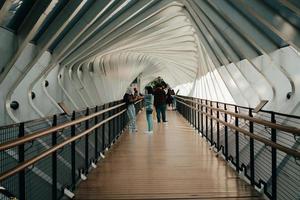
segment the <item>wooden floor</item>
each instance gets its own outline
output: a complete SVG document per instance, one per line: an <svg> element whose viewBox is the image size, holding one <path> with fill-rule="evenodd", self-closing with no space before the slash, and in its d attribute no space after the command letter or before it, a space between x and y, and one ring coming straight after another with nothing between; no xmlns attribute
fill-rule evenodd
<svg viewBox="0 0 300 200"><path fill-rule="evenodd" d="M107 199L188 199L261 199L258 193L242 180L238 178L236 173L221 158L217 158L209 149L209 146L201 136L197 135L184 119L179 114L174 111L167 111L168 122L168 126L161 124L154 123L154 133L151 135L143 133L146 128L145 113L140 113L137 119L139 131L137 134L131 134L125 133L111 149L106 155L106 158L99 163L97 168L90 172L87 180L80 183L75 195L76 199L88 200Z"/></svg>

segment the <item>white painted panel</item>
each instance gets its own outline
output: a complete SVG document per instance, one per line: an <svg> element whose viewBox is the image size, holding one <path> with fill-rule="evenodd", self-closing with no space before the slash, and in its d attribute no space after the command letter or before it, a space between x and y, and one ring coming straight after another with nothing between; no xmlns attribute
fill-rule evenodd
<svg viewBox="0 0 300 200"><path fill-rule="evenodd" d="M249 83L245 76L249 77L248 76L241 73L241 72L237 67L236 65L232 63L227 66L228 71L231 75L232 77L235 81L237 86L247 101L250 107L255 107L260 101L259 97L252 87Z"/></svg>
<svg viewBox="0 0 300 200"><path fill-rule="evenodd" d="M35 80L43 71L48 65L50 61L51 57L51 55L49 52L45 52L41 57L39 60L32 68L25 77L19 84L13 92L10 100L19 102L19 106L18 110L13 110L9 107L7 107L8 111L9 114L12 119L19 121L25 121L39 118L40 116L32 107L29 101L29 94L31 93L30 86L33 80ZM45 100L46 100L45 96L40 96ZM49 107L48 103L46 106Z"/></svg>
<svg viewBox="0 0 300 200"><path fill-rule="evenodd" d="M15 50L16 47L15 42L15 35L11 32L4 28L0 27L0 72L4 66L8 63Z"/></svg>

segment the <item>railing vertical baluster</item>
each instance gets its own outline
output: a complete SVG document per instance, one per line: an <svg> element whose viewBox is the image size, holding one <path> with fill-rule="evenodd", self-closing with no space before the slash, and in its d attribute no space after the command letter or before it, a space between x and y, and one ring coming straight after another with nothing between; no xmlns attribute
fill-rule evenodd
<svg viewBox="0 0 300 200"><path fill-rule="evenodd" d="M122 115L121 123L122 125L122 131L123 133L125 127L126 121L125 123L126 117L126 113L125 111ZM123 108L125 108L124 105Z"/></svg>
<svg viewBox="0 0 300 200"><path fill-rule="evenodd" d="M187 121L189 121L188 114L188 107L185 105L183 105L185 110L185 117ZM186 102L185 101L185 103L186 103Z"/></svg>
<svg viewBox="0 0 300 200"><path fill-rule="evenodd" d="M272 199L275 200L277 199L277 152L276 148L272 148ZM272 142L276 143L277 141L277 132L275 128L272 128L271 131L271 138ZM273 111L271 114L271 121L272 123L276 123L275 114Z"/></svg>
<svg viewBox="0 0 300 200"><path fill-rule="evenodd" d="M193 107L193 102L190 101L189 105L190 104L189 110L190 112L190 123L193 127L193 112L192 105ZM190 99L191 101L191 98Z"/></svg>
<svg viewBox="0 0 300 200"><path fill-rule="evenodd" d="M182 102L181 106L183 117L187 119L185 115L185 106ZM185 103L185 100L182 101Z"/></svg>
<svg viewBox="0 0 300 200"><path fill-rule="evenodd" d="M21 170L23 171L20 171L18 177L19 175L19 198L20 200L24 200L26 199L25 186L25 170ZM19 163L23 163L25 159L25 146L24 144L20 144L18 147L18 153L19 159L18 161ZM25 134L25 130L24 123L20 123L19 128L19 132L18 137L20 138L24 136Z"/></svg>
<svg viewBox="0 0 300 200"><path fill-rule="evenodd" d="M205 114L206 112L205 119L205 136L207 140L208 138L208 115L207 117L208 111L208 106L207 108L208 104L208 100L205 100L205 106L206 104L205 109Z"/></svg>
<svg viewBox="0 0 300 200"><path fill-rule="evenodd" d="M119 124L120 120L120 115L116 117L116 140L119 135L121 133L119 132L120 130L120 122ZM119 113L120 111L120 107L116 109L116 113ZM117 104L119 103L118 101Z"/></svg>
<svg viewBox="0 0 300 200"><path fill-rule="evenodd" d="M254 186L255 182L255 175L254 166L255 168L254 163L254 139L250 137L250 177L251 185ZM251 121L249 121L249 132L252 133L253 133L253 122ZM252 110L253 109L249 108L249 117L250 117L254 116L252 114Z"/></svg>
<svg viewBox="0 0 300 200"><path fill-rule="evenodd" d="M52 154L52 199L55 200L57 199L57 151L54 151ZM57 143L57 132L53 132L52 135L52 146L56 145ZM57 115L54 115L53 117L53 121L52 125L54 128L57 124Z"/></svg>
<svg viewBox="0 0 300 200"><path fill-rule="evenodd" d="M190 109L191 121L190 123L193 127L193 112L192 105L193 107L193 103L191 100L190 105L191 106ZM192 98L191 99L192 101Z"/></svg>
<svg viewBox="0 0 300 200"><path fill-rule="evenodd" d="M111 143L111 135L112 129L111 125L111 121L112 120L108 121L108 147L110 147ZM109 114L109 118L112 114L112 111L108 111ZM109 103L108 105L109 109L111 107L111 103Z"/></svg>
<svg viewBox="0 0 300 200"><path fill-rule="evenodd" d="M192 123L191 122L191 116L192 112L191 111L191 107L188 106L187 108L188 110L188 120L191 126ZM191 105L191 102L188 101L188 105Z"/></svg>
<svg viewBox="0 0 300 200"><path fill-rule="evenodd" d="M121 114L118 119L118 123L119 131L118 129L119 135L119 137L122 133L122 115L124 114ZM119 112L123 111L122 110L122 107L119 107ZM120 101L119 103L121 103Z"/></svg>
<svg viewBox="0 0 300 200"><path fill-rule="evenodd" d="M186 107L188 111L188 115L187 118L188 116L188 121L191 125L191 108L188 106L186 106ZM187 104L189 105L192 103L188 101Z"/></svg>
<svg viewBox="0 0 300 200"><path fill-rule="evenodd" d="M200 110L199 99L197 99L197 126L198 134L200 131Z"/></svg>
<svg viewBox="0 0 300 200"><path fill-rule="evenodd" d="M193 111L192 106L193 108L193 102L191 102L191 108L190 106L191 116L191 124L193 127ZM193 98L190 99L193 100Z"/></svg>
<svg viewBox="0 0 300 200"><path fill-rule="evenodd" d="M119 119L120 115L116 117L115 120L115 127L116 125L115 132L116 130L115 134L115 138L116 140L119 134L119 128L120 130L119 123ZM117 108L115 111L115 113L119 113L120 109L121 108ZM118 103L120 102L116 102L116 106Z"/></svg>
<svg viewBox="0 0 300 200"><path fill-rule="evenodd" d="M193 103L191 100L190 105L190 117L191 115L190 119L190 123L193 128L193 112L192 105L193 107ZM189 99L192 100L192 99L193 98Z"/></svg>
<svg viewBox="0 0 300 200"><path fill-rule="evenodd" d="M210 119L210 124L211 130L210 128L211 138L211 145L215 144L214 143L213 138L213 120L211 116ZM214 110L210 109L210 115L213 116L213 111ZM210 101L210 107L212 107L212 101Z"/></svg>
<svg viewBox="0 0 300 200"><path fill-rule="evenodd" d="M194 106L195 108L194 97L193 99L192 108L193 116L193 120L192 124L193 122L193 127L196 128L195 118L196 119L195 111Z"/></svg>
<svg viewBox="0 0 300 200"><path fill-rule="evenodd" d="M120 122L119 118L120 120L120 114L117 118L116 116L116 139L119 135L120 131L120 127L119 120ZM120 107L116 109L116 113L119 113L121 111L120 108ZM116 102L117 105L119 102Z"/></svg>
<svg viewBox="0 0 300 200"><path fill-rule="evenodd" d="M95 135L94 134L95 138L95 145L94 143L95 147L95 151L94 153L95 161L98 157L98 151L99 153L98 148L99 148L98 145L98 129L100 128L96 128L94 133ZM94 120L94 124L97 125L98 123L98 116L99 115L95 116ZM95 109L95 113L98 112L98 106L96 106Z"/></svg>
<svg viewBox="0 0 300 200"><path fill-rule="evenodd" d="M192 101L191 103L191 109L190 107L191 111L191 125L194 126L193 122L194 120L194 113L192 108L194 103ZM193 101L193 98L190 99Z"/></svg>
<svg viewBox="0 0 300 200"><path fill-rule="evenodd" d="M106 134L105 127L107 123L104 123L102 126L102 152L104 153L106 147L105 134ZM102 120L103 122L106 118L106 113L103 113L102 116ZM103 110L107 109L106 108L106 104L103 105Z"/></svg>
<svg viewBox="0 0 300 200"><path fill-rule="evenodd" d="M89 134L86 134L85 137L85 169L86 171L84 172L88 173L89 163ZM89 127L89 120L86 120L85 123L85 129L86 131ZM89 114L89 108L87 108L86 111L86 116L90 115Z"/></svg>
<svg viewBox="0 0 300 200"><path fill-rule="evenodd" d="M194 114L195 110L193 109L194 107L194 98L192 98L192 102L193 100L192 105L192 109L191 107L192 115L192 121L193 127L197 127L196 126L194 122L195 122L195 112Z"/></svg>
<svg viewBox="0 0 300 200"><path fill-rule="evenodd" d="M110 120L111 122L111 145L114 141L115 127L115 123L114 125L115 121L115 119ZM115 109L111 111L111 115L112 117L115 113ZM115 105L115 101L114 103L113 101L111 106L114 106Z"/></svg>
<svg viewBox="0 0 300 200"><path fill-rule="evenodd" d="M224 133L225 141L225 157L228 162L228 128L225 124L224 129L224 131L225 135ZM224 116L224 120L227 124L228 120L227 117L227 113L225 113ZM227 106L228 105L224 104L224 110L227 110Z"/></svg>
<svg viewBox="0 0 300 200"><path fill-rule="evenodd" d="M71 169L72 185L72 189L74 189L76 184L76 174L75 157L75 142L74 140L71 144ZM75 125L72 125L71 128L71 137L74 137L75 135ZM75 111L73 111L71 120L74 121L75 119Z"/></svg>
<svg viewBox="0 0 300 200"><path fill-rule="evenodd" d="M198 105L194 102L194 107L193 105L194 108L194 128L197 129L197 125L196 120L197 120L196 113L196 109L195 109L197 106ZM193 99L194 100L195 102L195 99Z"/></svg>
<svg viewBox="0 0 300 200"><path fill-rule="evenodd" d="M187 119L186 114L186 105L182 104L183 116L186 120ZM184 102L185 102L185 101L184 100Z"/></svg>
<svg viewBox="0 0 300 200"><path fill-rule="evenodd" d="M188 112L188 120L191 126L191 109L190 105L191 107L191 102L189 101L186 103L190 106L187 106ZM190 101L190 98L189 99Z"/></svg>
<svg viewBox="0 0 300 200"><path fill-rule="evenodd" d="M182 104L183 111L183 115L185 119L187 119L186 114L186 105ZM184 99L183 101L185 102Z"/></svg>
<svg viewBox="0 0 300 200"><path fill-rule="evenodd" d="M235 134L235 142L236 148L235 146L236 156L236 171L239 172L239 133L236 129ZM238 127L239 125L239 121L238 117L235 117L235 126ZM238 113L238 108L239 107L235 106L235 113Z"/></svg>
<svg viewBox="0 0 300 200"><path fill-rule="evenodd" d="M116 119L114 119L116 118L112 119L112 134L113 138L112 136L112 142L114 142L116 133ZM112 112L113 116L116 112L116 109L115 108ZM117 103L113 102L113 106L117 105L115 104Z"/></svg>
<svg viewBox="0 0 300 200"><path fill-rule="evenodd" d="M192 112L193 110L193 126L195 130L196 128L196 111L195 107L196 105L194 101L196 100L193 98L193 104L192 108L193 106Z"/></svg>
<svg viewBox="0 0 300 200"><path fill-rule="evenodd" d="M220 124L218 120L217 122L217 148L218 152L220 148ZM219 111L217 111L217 119L219 119ZM219 108L219 104L218 101L216 105L217 107L218 108Z"/></svg>
<svg viewBox="0 0 300 200"><path fill-rule="evenodd" d="M180 105L181 107L183 117L185 117L184 106L183 104ZM184 101L184 100L183 99L183 101Z"/></svg>
<svg viewBox="0 0 300 200"><path fill-rule="evenodd" d="M186 104L185 106L186 112L186 118L189 123L189 108ZM188 100L187 102L184 103L189 104Z"/></svg>
<svg viewBox="0 0 300 200"><path fill-rule="evenodd" d="M204 135L203 128L204 130L203 125L203 103L201 98L201 102L199 103L201 103L200 110L201 114L200 115L201 121L200 119L201 123L201 134L203 138Z"/></svg>

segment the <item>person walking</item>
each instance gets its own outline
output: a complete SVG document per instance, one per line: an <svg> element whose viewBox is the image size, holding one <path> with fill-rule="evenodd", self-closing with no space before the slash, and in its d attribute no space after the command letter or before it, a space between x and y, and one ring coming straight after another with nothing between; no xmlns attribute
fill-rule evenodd
<svg viewBox="0 0 300 200"><path fill-rule="evenodd" d="M176 96L174 91L172 88L171 92L172 102L172 110L176 110Z"/></svg>
<svg viewBox="0 0 300 200"><path fill-rule="evenodd" d="M154 92L154 105L156 109L157 115L157 122L160 123L161 121L161 117L164 124L165 124L167 123L166 118L166 94L164 90L163 90L161 85L159 84L158 83L157 87Z"/></svg>
<svg viewBox="0 0 300 200"><path fill-rule="evenodd" d="M166 101L169 107L171 107L173 100L172 93L171 92L171 88L169 88L167 92L167 94Z"/></svg>
<svg viewBox="0 0 300 200"><path fill-rule="evenodd" d="M134 104L136 99L133 94L132 89L129 87L126 92L123 98L123 100L126 104L127 108L127 113L129 121L129 126L128 124L129 132L130 133L132 133L137 132L136 117L136 112Z"/></svg>
<svg viewBox="0 0 300 200"><path fill-rule="evenodd" d="M144 103L146 112L147 128L146 134L147 133L153 133L153 119L152 115L153 111L153 103L154 101L153 90L151 86L148 86L146 87L145 88Z"/></svg>

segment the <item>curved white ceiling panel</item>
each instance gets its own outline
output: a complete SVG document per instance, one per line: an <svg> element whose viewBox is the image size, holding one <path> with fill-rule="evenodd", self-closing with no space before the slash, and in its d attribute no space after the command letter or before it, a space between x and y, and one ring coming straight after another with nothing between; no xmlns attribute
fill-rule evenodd
<svg viewBox="0 0 300 200"><path fill-rule="evenodd" d="M7 47L7 53L3 53L0 64L0 113L0 124L3 124L46 116L62 110L57 104L62 101L69 110L80 109L101 104L122 98L123 94L130 83L138 77L141 90L147 83L160 76L172 87L180 90L180 94L188 95L254 107L262 100L270 100L265 108L288 113L300 113L299 72L300 27L299 4L292 2L283 1L237 0L226 1L196 0L78 0L66 1L48 0L43 4L37 1L21 6L24 13L15 14L7 31L0 27L0 38L1 48ZM0 23L9 13L2 6L0 17ZM20 107L14 110L11 106L12 102L17 102ZM21 14L27 17L21 19ZM34 92L36 98L31 98Z"/></svg>

